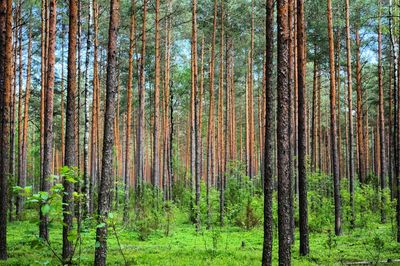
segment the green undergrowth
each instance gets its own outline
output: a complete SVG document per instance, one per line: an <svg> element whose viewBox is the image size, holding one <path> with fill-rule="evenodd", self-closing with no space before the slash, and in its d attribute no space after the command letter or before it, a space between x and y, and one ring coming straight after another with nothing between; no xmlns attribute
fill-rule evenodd
<svg viewBox="0 0 400 266"><path fill-rule="evenodd" d="M263 233L262 228L258 227L248 230L233 226L227 226L223 228L215 227L210 230L203 229L198 233L190 223L178 221L167 237L162 229L153 231L145 241L141 241L135 228L125 227L119 224L117 232L126 261L131 265L260 265L262 249ZM369 229L356 228L352 231L345 229L341 237L335 237L328 228L318 232L310 234L310 255L304 258L300 257L298 251L298 234L292 251L293 265L339 265L346 262L365 261L371 262L400 259L400 246L395 242L391 230L391 224L370 224ZM58 265L59 262L48 247L37 238L37 222L24 221L10 223L8 228L9 258L7 262L1 262L0 265ZM95 228L82 232L82 246L78 249L75 263L83 265L92 265L95 243ZM108 254L107 261L109 265L123 265L124 261L121 255L115 236L110 231L108 242ZM51 245L58 253L61 249L62 236L60 222L56 222L51 225ZM277 236L275 231L274 240L274 262L277 263Z"/></svg>
<svg viewBox="0 0 400 266"><path fill-rule="evenodd" d="M201 229L197 232L193 222L193 210L197 209L192 203L192 195L183 183L176 182L174 192L175 202L162 203L161 195L148 186L144 187L140 204L134 207L133 197L129 204L129 221L124 224L122 211L123 193L119 198L119 210L113 210L109 217L107 265L191 265L261 265L263 234L263 199L259 176L250 181L245 175L243 165L231 163L228 168L227 181L225 192L224 228L219 226L219 192L213 188L210 192L210 217L207 218L206 190L203 182L201 189L200 211ZM299 238L297 228L292 251L292 265L344 265L356 262L367 262L372 265L378 265L385 261L395 265L400 258L400 245L396 241L396 224L395 213L396 201L391 201L388 189L380 192L376 177L370 176L370 182L361 186L356 181L354 203L355 220L353 229L351 205L347 179L341 179L342 213L342 236L335 236L333 232L334 214L332 178L326 175L311 172L308 176L308 184L310 255L305 257L299 257ZM61 200L56 193L63 193L63 187L56 183L50 195L39 193L27 197L26 210L22 221L15 221L8 224L8 261L0 261L0 265L60 265L62 238L62 223ZM96 228L106 224L97 224L95 216L82 221L81 239L75 232L69 235L76 244L76 250L72 262L77 265L93 265L94 257ZM47 243L38 238L38 201L45 203L50 219L50 241ZM277 215L277 195L275 191L273 198L274 228L273 263L278 264ZM294 216L296 229L298 225L297 198L294 205ZM79 175L66 169L64 173L71 174L79 183ZM382 225L380 215L382 211L386 214L386 223ZM382 196L386 196L386 205L380 204ZM18 188L17 190L29 194L29 189ZM82 197L77 193L74 197L78 202ZM75 219L74 224L76 230L77 224Z"/></svg>

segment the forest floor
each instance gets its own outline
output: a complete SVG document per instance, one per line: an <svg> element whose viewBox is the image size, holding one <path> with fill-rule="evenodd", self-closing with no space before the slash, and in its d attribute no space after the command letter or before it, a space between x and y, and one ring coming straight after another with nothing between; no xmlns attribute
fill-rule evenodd
<svg viewBox="0 0 400 266"><path fill-rule="evenodd" d="M238 227L229 226L196 232L193 225L189 224L182 213L170 227L170 236L165 236L165 229L157 230L151 233L145 241L139 240L138 233L132 228L124 227L117 222L116 229L120 244L128 265L192 265L260 265L262 250L263 234L262 225L248 231ZM296 240L292 250L293 265L342 265L350 262L365 261L373 263L380 261L395 261L400 258L400 245L396 243L393 235L392 224L389 220L388 224L370 224L367 229L344 230L343 235L339 237L334 237L328 228L310 234L310 257L300 258L298 250L299 241ZM0 262L0 265L56 265L60 264L58 260L53 254L50 248L38 240L37 235L38 228L32 212L32 219L24 221L8 223L8 241L9 259L5 262ZM82 247L77 249L74 262L81 265L92 265L95 246L95 227L82 233ZM111 228L109 232L107 265L124 265L124 259L120 251L116 236ZM56 219L51 223L50 236L51 247L57 254L61 253L62 234L61 227L61 222ZM277 264L278 242L275 233L274 238L274 265ZM298 231L295 238L298 239Z"/></svg>

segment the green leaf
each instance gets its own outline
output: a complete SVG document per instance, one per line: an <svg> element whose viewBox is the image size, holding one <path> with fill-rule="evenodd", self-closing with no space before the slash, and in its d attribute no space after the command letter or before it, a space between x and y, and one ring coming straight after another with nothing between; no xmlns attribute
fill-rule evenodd
<svg viewBox="0 0 400 266"><path fill-rule="evenodd" d="M95 248L99 248L100 246L100 242L98 241L96 241L95 246Z"/></svg>
<svg viewBox="0 0 400 266"><path fill-rule="evenodd" d="M97 225L96 228L103 228L107 225L105 223L101 223Z"/></svg>
<svg viewBox="0 0 400 266"><path fill-rule="evenodd" d="M42 206L41 209L42 213L46 215L47 214L49 213L51 208L49 204L46 204Z"/></svg>
<svg viewBox="0 0 400 266"><path fill-rule="evenodd" d="M39 193L40 197L43 201L45 201L49 199L49 196L47 192L40 191Z"/></svg>

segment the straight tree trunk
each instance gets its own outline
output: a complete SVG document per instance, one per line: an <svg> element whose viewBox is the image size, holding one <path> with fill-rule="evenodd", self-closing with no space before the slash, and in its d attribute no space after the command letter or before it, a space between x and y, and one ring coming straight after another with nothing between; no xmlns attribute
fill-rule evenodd
<svg viewBox="0 0 400 266"><path fill-rule="evenodd" d="M379 149L380 155L380 166L381 164L380 170L379 177L380 175L381 197L382 204L381 211L381 223L386 223L386 214L385 212L386 198L384 194L384 191L386 187L386 165L385 136L385 125L384 102L383 88L382 75L382 41L381 18L381 1L379 1L379 11L378 34L378 73L379 107L379 130L380 130L379 134L380 150Z"/></svg>
<svg viewBox="0 0 400 266"><path fill-rule="evenodd" d="M294 103L294 99L298 99L297 78L297 55L297 50L295 53L295 49L297 49L297 33L295 27L297 25L296 16L295 4L296 0L289 0L288 18L289 32L289 42L288 40L289 52L288 82L289 92L289 122L288 126L289 136L289 166L290 194L290 207L289 212L290 218L291 240L291 244L293 244L295 240L295 226L294 217L293 200L294 192L293 183L295 183L296 188L296 180L293 182L294 178L294 173L296 173L296 177L298 177L296 169L293 168L293 147L298 147L297 142L293 143L294 139L298 140L297 135L298 129L297 127L296 133L296 137L294 137L294 130L293 124L298 125L297 120L298 116L294 112L294 106L297 106L297 113L298 109L298 105L296 100ZM292 89L296 88L296 92Z"/></svg>
<svg viewBox="0 0 400 266"><path fill-rule="evenodd" d="M66 124L65 145L66 144L64 165L72 168L77 166L76 155L76 150L75 152L76 144L75 120L76 114L76 106L75 102L77 90L76 75L76 53L77 43L78 19L78 0L69 0L69 25L68 48L68 63L67 86ZM65 193L63 193L63 250L62 254L63 260L67 263L72 254L73 244L69 239L68 235L72 229L73 223L74 207L73 200L74 184L68 180L68 178L64 177L63 184Z"/></svg>
<svg viewBox="0 0 400 266"><path fill-rule="evenodd" d="M337 145L337 139L336 106L335 67L334 56L334 43L332 15L332 5L331 0L327 0L327 11L328 29L329 47L330 81L330 121L331 143L332 165L333 178L334 190L335 214L335 235L341 235L341 204L339 171L339 167Z"/></svg>
<svg viewBox="0 0 400 266"><path fill-rule="evenodd" d="M45 101L46 73L47 61L46 57L47 51L47 24L48 4L48 0L43 0L41 8L41 91L40 114L40 179L42 183L43 177L43 160L44 130L44 119ZM38 236L43 237L41 230Z"/></svg>
<svg viewBox="0 0 400 266"><path fill-rule="evenodd" d="M308 212L307 189L307 176L306 161L307 145L306 116L306 65L305 52L306 44L304 36L305 35L304 20L304 0L297 0L297 45L298 51L297 62L298 106L298 168L299 192L299 219L300 241L300 255L304 256L309 253L308 222Z"/></svg>
<svg viewBox="0 0 400 266"><path fill-rule="evenodd" d="M18 27L20 15L20 10L17 5L15 9L14 22L14 45L13 52L14 56L13 63L13 72L11 98L11 102L10 125L10 150L9 157L10 155L9 163L10 161L9 167L10 177L9 184L14 185L15 183L15 120L16 108L17 86L17 68L18 42ZM13 221L14 217L14 213L13 209L14 205L14 198L10 189L9 204L9 222Z"/></svg>
<svg viewBox="0 0 400 266"><path fill-rule="evenodd" d="M24 118L22 145L22 150L21 159L22 165L21 180L20 187L26 187L27 165L27 157L28 135L29 111L30 92L31 78L32 51L32 27L31 22L32 10L30 10L29 24L28 51L27 68L26 72L27 76L26 81L25 100L24 107Z"/></svg>
<svg viewBox="0 0 400 266"><path fill-rule="evenodd" d="M63 164L65 157L65 122L64 124L65 116L65 102L64 97L65 99L64 93L65 95L64 86L64 41L65 25L63 22L62 27L62 31L61 36L62 34L61 41L61 123L61 161Z"/></svg>
<svg viewBox="0 0 400 266"><path fill-rule="evenodd" d="M311 169L314 173L315 172L317 168L317 128L316 124L317 112L317 60L316 58L317 54L317 47L314 43L314 52L313 73L313 83L312 100L311 121L311 154Z"/></svg>
<svg viewBox="0 0 400 266"><path fill-rule="evenodd" d="M198 96L199 97L198 110L199 115L198 122L198 144L199 154L198 152L199 167L198 171L200 175L200 180L204 179L203 178L203 153L202 132L202 119L203 105L204 83L204 63L205 45L204 34L201 41L201 46L200 65L201 63L200 70L200 82Z"/></svg>
<svg viewBox="0 0 400 266"><path fill-rule="evenodd" d="M22 3L23 2L19 1L19 12L20 14L18 22L18 59L19 63L18 68L19 79L18 86L18 144L17 148L18 162L18 175L17 186L24 187L21 182L22 176L22 137L23 139L22 130L22 108L23 96L22 89L23 91L22 80L23 80L22 73L23 69L22 52L23 49L22 44ZM21 196L16 196L16 215L17 219L22 219L22 214L23 204ZM16 66L16 61L15 64Z"/></svg>
<svg viewBox="0 0 400 266"><path fill-rule="evenodd" d="M251 180L255 174L254 169L255 160L254 143L254 121L253 98L253 68L254 46L254 1L252 1L251 30L251 36L249 56L248 77L248 128L245 130L249 132L247 135L248 139L247 141L248 143L247 158L248 156L247 174Z"/></svg>
<svg viewBox="0 0 400 266"><path fill-rule="evenodd" d="M219 219L220 225L223 226L224 224L224 186L225 188L224 179L225 166L224 157L224 132L223 128L224 114L223 110L224 102L223 98L224 96L224 78L223 80L224 73L224 69L223 65L224 57L223 58L224 50L224 37L225 39L224 24L225 13L224 6L224 0L221 0L220 4L221 12L221 16L220 49L219 81L218 90L218 165L219 187L219 210L220 214Z"/></svg>
<svg viewBox="0 0 400 266"><path fill-rule="evenodd" d="M317 70L317 140L318 146L317 150L318 164L318 170L321 174L323 168L322 161L322 144L323 146L322 140L322 136L321 117L321 88L322 90L321 81L321 74L319 68Z"/></svg>
<svg viewBox="0 0 400 266"><path fill-rule="evenodd" d="M120 5L119 0L112 0L110 7L109 33L108 40L107 65L106 96L106 102L104 122L103 156L102 163L102 175L100 180L98 204L98 224L103 226L97 226L96 233L96 239L95 258L94 263L95 265L106 266L107 246L107 221L111 203L110 200L110 196L112 184L111 183L113 172L113 157L114 135L114 130L113 125L115 117L115 98L117 91L118 84L117 69L117 33L119 26L119 9Z"/></svg>
<svg viewBox="0 0 400 266"><path fill-rule="evenodd" d="M217 0L214 0L214 7L213 30L211 48L210 60L209 81L209 98L209 113L207 141L207 166L206 189L207 211L207 221L208 227L210 227L211 219L211 215L210 192L210 188L214 179L213 175L214 163L215 163L213 159L214 153L214 127L215 129L214 120L214 108L215 104L214 93L214 83L215 61L215 45L216 41L217 21L217 15L218 11Z"/></svg>
<svg viewBox="0 0 400 266"><path fill-rule="evenodd" d="M354 227L355 220L354 205L354 173L353 150L353 114L352 109L353 111L352 100L353 96L352 89L352 76L351 53L351 46L350 23L350 7L349 0L346 0L346 40L347 62L347 79L348 95L347 97L348 103L348 156L347 161L349 165L349 177L348 175L350 186L350 196L351 218L351 226Z"/></svg>
<svg viewBox="0 0 400 266"><path fill-rule="evenodd" d="M9 166L10 138L9 140L10 126L11 91L12 71L12 19L12 0L2 0L0 3L0 25L1 29L0 36L0 116L1 121L0 136L1 145L0 154L0 196L0 260L7 260L7 209Z"/></svg>
<svg viewBox="0 0 400 266"><path fill-rule="evenodd" d="M160 157L159 153L160 139L160 77L160 65L161 61L160 52L160 21L159 17L160 9L160 0L156 0L155 5L155 70L154 93L154 118L153 141L153 185L155 189L157 194L160 187Z"/></svg>
<svg viewBox="0 0 400 266"><path fill-rule="evenodd" d="M171 136L172 128L172 115L173 109L171 100L173 96L170 92L170 64L171 36L171 18L166 19L165 30L166 30L165 37L165 49L164 70L165 74L164 79L164 122L163 157L163 164L164 172L162 184L164 192L163 199L166 200L170 199L173 200L173 185L174 183L172 171L172 134ZM168 13L172 13L172 2L169 0L168 3Z"/></svg>
<svg viewBox="0 0 400 266"><path fill-rule="evenodd" d="M277 17L278 32L277 47L277 67L278 71L277 82L277 143L278 159L277 157L278 167L278 225L279 247L279 265L291 265L291 227L289 210L290 206L290 192L289 153L290 153L289 144L290 138L288 130L289 126L289 101L290 93L288 85L288 68L289 64L288 59L289 55L288 38L289 25L288 24L288 0L278 0L277 3L278 10Z"/></svg>
<svg viewBox="0 0 400 266"><path fill-rule="evenodd" d="M50 186L50 182L48 179L52 174L53 145L53 99L54 89L55 55L56 33L56 0L50 0L49 5L49 22L48 45L46 75L46 84L44 122L44 134L43 157L43 177L41 187L41 191L49 192ZM40 209L40 236L43 238L48 240L49 236L48 227L48 214L44 213Z"/></svg>
<svg viewBox="0 0 400 266"><path fill-rule="evenodd" d="M365 155L364 136L363 132L364 128L363 123L363 110L362 106L363 102L361 72L362 70L360 56L360 38L359 31L360 30L356 29L356 48L357 46L356 55L356 72L357 94L357 124L358 158L358 175L360 183L363 184L365 183Z"/></svg>
<svg viewBox="0 0 400 266"><path fill-rule="evenodd" d="M140 195L144 178L144 153L145 129L144 125L145 93L145 71L144 73L146 50L146 27L147 5L147 0L143 0L143 12L142 35L142 45L140 59L140 72L139 76L138 99L139 102L138 117L137 135L136 140L137 141L136 148L137 149L136 156L136 176L137 180L136 189L137 189L136 193L138 198L140 198Z"/></svg>
<svg viewBox="0 0 400 266"><path fill-rule="evenodd" d="M265 76L265 107L266 105L265 114L265 128L264 161L264 233L263 246L262 265L267 266L272 265L273 230L273 216L272 209L273 187L273 171L274 167L273 163L274 129L274 123L270 122L274 120L273 100L274 96L273 87L273 40L273 32L274 26L273 22L274 18L274 0L267 0L266 4L266 36L272 36L268 38L266 44L266 56L265 60L266 64L264 78Z"/></svg>
<svg viewBox="0 0 400 266"><path fill-rule="evenodd" d="M84 108L85 110L84 119L84 175L83 180L84 178L84 183L82 188L82 192L85 196L83 204L83 212L86 217L89 212L90 206L90 183L89 178L90 180L89 163L89 63L90 59L91 31L91 12L88 12L87 21L87 32L86 47L85 70L85 77L84 100ZM89 7L90 11L90 1L88 1Z"/></svg>
<svg viewBox="0 0 400 266"><path fill-rule="evenodd" d="M94 44L93 55L93 77L92 84L93 88L92 107L92 118L91 141L91 176L89 188L89 213L92 215L94 207L94 188L97 182L99 174L99 167L100 167L98 155L99 149L99 137L98 122L99 110L98 101L99 97L98 74L98 64L97 60L98 48L98 41L97 34L98 30L97 5L96 0L93 0L92 4L93 12L93 19L94 33L93 40Z"/></svg>
<svg viewBox="0 0 400 266"><path fill-rule="evenodd" d="M131 114L132 112L132 96L133 84L133 57L135 49L135 28L136 24L135 15L135 0L131 0L131 5L130 32L129 57L128 77L127 86L127 106L126 127L126 131L125 136L126 140L125 149L125 164L124 187L124 212L123 219L124 223L127 223L129 218L128 208L129 198L129 185L130 167L131 163L130 162L131 142L132 120Z"/></svg>
<svg viewBox="0 0 400 266"><path fill-rule="evenodd" d="M191 167L192 181L194 181L195 193L195 203L194 201L195 214L196 230L200 230L200 173L198 172L199 166L199 162L198 137L199 132L197 128L199 119L199 108L198 110L199 103L198 90L199 92L198 83L198 78L197 55L197 0L192 0L192 31L191 54L191 62L192 96L192 113L191 136Z"/></svg>
<svg viewBox="0 0 400 266"><path fill-rule="evenodd" d="M340 117L341 111L340 101L341 89L341 77L340 73L341 65L340 66L341 52L340 40L341 36L340 31L341 31L340 27L337 28L336 41L336 52L337 58L335 64L336 62L336 67L335 71L336 77L337 99L337 150L339 174L339 179L341 179L342 175L342 170L341 172L342 166L342 146L341 141L342 135L341 137L342 132L341 127L341 115Z"/></svg>

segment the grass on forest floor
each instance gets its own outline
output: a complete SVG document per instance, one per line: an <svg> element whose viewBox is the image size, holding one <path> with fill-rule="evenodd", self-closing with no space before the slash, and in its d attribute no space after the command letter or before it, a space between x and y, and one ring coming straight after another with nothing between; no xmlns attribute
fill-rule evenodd
<svg viewBox="0 0 400 266"><path fill-rule="evenodd" d="M165 236L163 230L158 230L152 233L146 241L140 241L137 233L134 228L124 227L119 223L116 228L123 252L128 261L129 265L220 265L260 265L262 249L263 234L262 226L248 231L237 227L229 226L196 232L193 226L182 218L176 220L172 228L170 236ZM367 229L356 229L352 231L345 229L342 236L336 237L327 229L320 232L310 234L310 257L300 258L298 250L298 240L294 244L292 254L293 265L339 265L346 262L363 261L376 261L400 259L400 245L396 243L390 223L384 225L380 224L370 224ZM38 241L37 234L38 228L36 222L32 220L8 223L8 247L9 259L5 262L0 262L0 265L58 265L59 262L47 246ZM93 265L93 259L95 243L95 226L82 234L82 247L77 250L76 263L82 265ZM120 251L115 237L109 229L107 265L123 265L124 261ZM60 253L62 240L61 225L60 221L54 221L50 228L51 244L56 253ZM277 255L278 251L277 238L275 233L274 238L274 264L277 264Z"/></svg>

